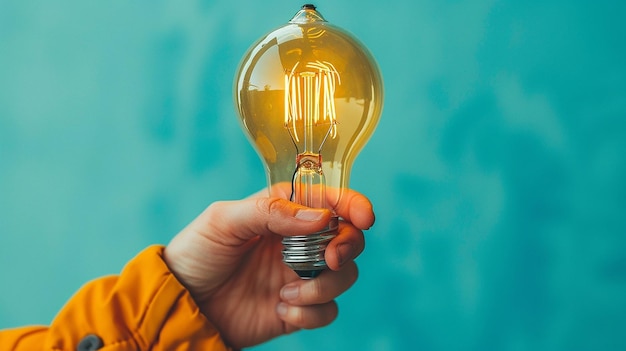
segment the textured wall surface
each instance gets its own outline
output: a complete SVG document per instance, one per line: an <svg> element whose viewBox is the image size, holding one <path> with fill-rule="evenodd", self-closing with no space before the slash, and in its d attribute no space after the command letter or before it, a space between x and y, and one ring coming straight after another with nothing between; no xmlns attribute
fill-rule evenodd
<svg viewBox="0 0 626 351"><path fill-rule="evenodd" d="M379 129L355 163L351 186L373 199L378 222L367 234L367 249L359 259L361 277L353 289L340 298L340 318L329 327L282 337L254 349L269 350L626 350L626 141L626 28L621 21L626 7L622 1L343 1L320 0L315 5L328 20L356 34L376 56L386 81L386 103ZM231 96L233 75L244 50L263 34L289 20L302 3L276 0L250 2L194 0L184 1L61 1L0 0L0 328L49 322L72 293L88 280L117 271L146 244L164 243L213 200L240 198L266 185L261 165L239 128Z"/></svg>

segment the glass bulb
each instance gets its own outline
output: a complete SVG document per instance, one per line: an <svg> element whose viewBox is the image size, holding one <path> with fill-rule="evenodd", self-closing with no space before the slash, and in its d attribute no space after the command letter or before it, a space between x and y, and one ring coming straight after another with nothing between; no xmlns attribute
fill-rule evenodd
<svg viewBox="0 0 626 351"><path fill-rule="evenodd" d="M309 207L335 209L341 201L344 190L348 188L352 165L358 153L366 143L375 129L382 110L383 91L380 71L368 50L347 32L328 23L313 5L304 5L289 22L266 35L250 48L240 64L235 81L235 100L244 130L263 161L266 171L270 196L275 196L287 190L292 201ZM288 237L284 239L283 261L303 278L313 278L326 267L324 252L327 243L336 233L339 219L335 215L326 229L312 235Z"/></svg>

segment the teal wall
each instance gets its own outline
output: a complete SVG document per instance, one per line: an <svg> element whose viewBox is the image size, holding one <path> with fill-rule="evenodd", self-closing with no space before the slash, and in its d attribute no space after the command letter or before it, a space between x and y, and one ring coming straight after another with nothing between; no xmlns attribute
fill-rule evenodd
<svg viewBox="0 0 626 351"><path fill-rule="evenodd" d="M361 279L340 301L340 317L331 327L278 338L255 350L626 350L626 90L626 26L622 25L626 4L621 1L317 1L315 5L328 20L355 33L377 57L386 82L386 104L378 130L355 164L351 186L371 197L378 215L375 227L367 233L367 249L359 259ZM164 243L213 200L241 198L265 185L260 163L238 126L231 97L233 73L246 48L262 34L286 22L303 3L291 1L94 1L72 0L46 1L0 0L0 327L49 322L72 293L89 279L119 271L127 260L150 243Z"/></svg>

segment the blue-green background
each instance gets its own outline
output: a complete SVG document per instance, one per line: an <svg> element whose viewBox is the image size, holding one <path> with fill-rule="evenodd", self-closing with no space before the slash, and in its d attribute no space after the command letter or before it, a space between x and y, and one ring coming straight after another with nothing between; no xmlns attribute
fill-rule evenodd
<svg viewBox="0 0 626 351"><path fill-rule="evenodd" d="M266 350L626 350L626 36L624 1L426 1L318 0L315 5L328 20L351 31L367 45L379 62L386 84L385 108L378 130L355 164L351 186L369 196L375 205L377 223L367 234L367 249L358 260L362 274L354 288L340 298L340 316L331 327L284 336L255 349ZM150 243L165 243L212 201L240 198L266 185L261 165L239 128L231 96L233 74L244 51L264 33L286 22L302 6L302 1L170 1L0 0L0 328L49 322L71 294L89 279L119 271L125 262Z"/></svg>

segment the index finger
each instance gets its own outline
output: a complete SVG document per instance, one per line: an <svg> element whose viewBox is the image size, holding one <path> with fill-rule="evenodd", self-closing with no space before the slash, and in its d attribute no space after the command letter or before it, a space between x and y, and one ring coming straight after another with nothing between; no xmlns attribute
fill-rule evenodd
<svg viewBox="0 0 626 351"><path fill-rule="evenodd" d="M363 230L368 229L375 223L375 215L373 211L373 205L367 197L356 191L349 189L343 189L335 207L336 213L345 220L352 223L356 227ZM329 192L326 196L333 196L333 192Z"/></svg>

